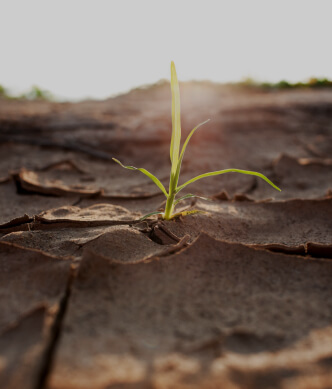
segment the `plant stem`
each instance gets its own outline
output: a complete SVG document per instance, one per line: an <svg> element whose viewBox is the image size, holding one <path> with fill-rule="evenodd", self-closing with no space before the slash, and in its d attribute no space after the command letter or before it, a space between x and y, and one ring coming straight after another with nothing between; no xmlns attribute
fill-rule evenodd
<svg viewBox="0 0 332 389"><path fill-rule="evenodd" d="M173 193L170 193L167 199L165 210L164 219L166 220L170 220L173 212L174 206L175 193L171 192Z"/></svg>

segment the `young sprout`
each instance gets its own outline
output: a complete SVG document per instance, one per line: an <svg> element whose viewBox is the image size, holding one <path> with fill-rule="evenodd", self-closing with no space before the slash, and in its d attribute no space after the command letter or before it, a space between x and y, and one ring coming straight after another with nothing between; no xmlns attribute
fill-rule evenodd
<svg viewBox="0 0 332 389"><path fill-rule="evenodd" d="M171 171L170 174L169 191L167 191L159 179L145 169L131 166L125 166L118 160L114 158L112 159L124 168L132 170L138 170L147 176L156 184L166 197L166 204L164 212L156 211L146 215L140 220L143 220L153 215L162 215L163 219L168 220L181 215L187 215L199 211L186 211L178 213L174 213L175 206L180 202L186 199L195 197L202 198L193 194L188 194L176 199L177 194L188 185L200 179L207 177L231 172L235 172L260 177L277 190L281 192L281 189L271 182L267 177L260 173L251 171L235 169L226 169L202 174L189 180L182 185L178 185L178 183L183 157L189 141L197 129L210 120L207 120L197 125L189 134L182 147L180 153L181 131L180 108L180 97L179 86L174 62L172 60L171 65L171 81L172 103L172 132L170 148Z"/></svg>

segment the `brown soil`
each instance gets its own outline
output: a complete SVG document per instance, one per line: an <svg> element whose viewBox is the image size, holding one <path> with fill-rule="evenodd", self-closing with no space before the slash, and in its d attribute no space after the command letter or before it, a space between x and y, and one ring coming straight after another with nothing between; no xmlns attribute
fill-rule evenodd
<svg viewBox="0 0 332 389"><path fill-rule="evenodd" d="M186 201L179 209L197 209L205 212L169 221L139 221L140 216L164 207L164 197L143 174L122 169L111 160L113 156L128 164L145 168L154 173L167 185L169 171L170 107L170 89L168 84L161 84L101 102L89 101L75 104L0 100L0 388L65 389L174 388L329 389L332 385L332 90L294 90L271 92L230 88L208 83L181 84L183 137L198 123L210 118L210 122L195 134L185 156L180 182L204 172L232 167L260 171L282 188L281 194L256 177L235 174L213 177L195 182L187 191L209 197L212 201Z"/></svg>

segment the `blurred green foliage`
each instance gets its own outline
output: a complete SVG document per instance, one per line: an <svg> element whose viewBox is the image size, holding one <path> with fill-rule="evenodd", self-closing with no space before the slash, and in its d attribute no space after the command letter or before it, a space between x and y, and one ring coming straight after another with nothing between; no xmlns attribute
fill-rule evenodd
<svg viewBox="0 0 332 389"><path fill-rule="evenodd" d="M53 96L49 91L40 89L38 86L33 86L28 92L20 96L19 98L23 99L32 100L46 100L48 101L53 100Z"/></svg>
<svg viewBox="0 0 332 389"><path fill-rule="evenodd" d="M42 89L37 86L33 86L29 91L23 94L16 96L11 95L6 88L1 85L0 86L0 98L2 98L14 100L37 100L52 101L54 100L54 96L48 91Z"/></svg>
<svg viewBox="0 0 332 389"><path fill-rule="evenodd" d="M256 88L268 90L276 90L296 88L319 88L332 87L332 81L326 78L311 78L308 82L303 82L291 83L285 80L282 80L276 83L263 82L259 82L251 78L247 78L239 82L225 84L237 87L250 88ZM54 101L55 99L52 93L46 90L42 89L37 86L32 86L30 90L20 95L16 96L10 94L7 88L0 84L0 98L6 99L17 100L33 100Z"/></svg>
<svg viewBox="0 0 332 389"><path fill-rule="evenodd" d="M290 89L293 88L313 88L328 87L332 87L332 81L326 78L312 78L307 82L303 82L291 83L285 80L282 80L276 83L270 83L266 82L260 83L251 78L247 78L242 81L231 85L248 88L258 88L270 90Z"/></svg>
<svg viewBox="0 0 332 389"><path fill-rule="evenodd" d="M0 86L0 98L3 97L1 98L6 98L7 96L7 92L5 88L1 85Z"/></svg>

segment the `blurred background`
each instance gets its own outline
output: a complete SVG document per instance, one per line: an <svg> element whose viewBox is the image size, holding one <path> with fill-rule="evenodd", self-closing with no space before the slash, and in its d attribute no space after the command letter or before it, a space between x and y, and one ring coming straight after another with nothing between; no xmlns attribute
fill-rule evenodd
<svg viewBox="0 0 332 389"><path fill-rule="evenodd" d="M265 0L237 1L187 1L123 0L119 1L101 0L96 1L66 0L49 1L45 0L0 0L0 84L11 96L26 93L36 84L41 90L49 91L59 100L78 100L88 98L101 99L125 92L140 85L151 84L169 77L169 67L171 59L175 61L180 80L211 80L217 82L235 82L250 78L262 82L277 82L281 80L292 82L305 81L312 77L332 79L332 52L331 48L332 26L331 19L332 3L328 0L303 1L291 0L274 2ZM31 93L39 94L36 87Z"/></svg>

